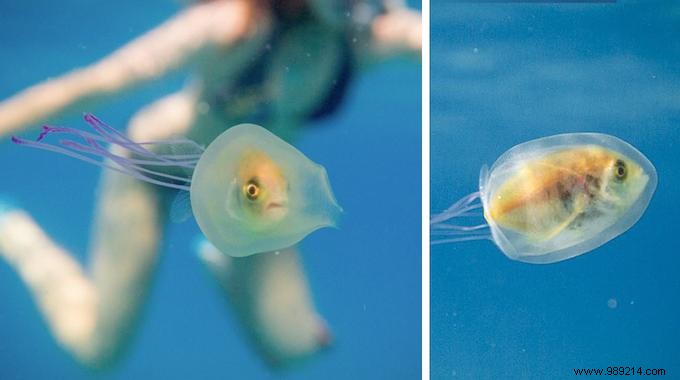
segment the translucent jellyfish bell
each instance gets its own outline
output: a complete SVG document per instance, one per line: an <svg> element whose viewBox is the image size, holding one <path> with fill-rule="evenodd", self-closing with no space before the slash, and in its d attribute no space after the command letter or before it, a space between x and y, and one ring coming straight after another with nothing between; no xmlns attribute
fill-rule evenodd
<svg viewBox="0 0 680 380"><path fill-rule="evenodd" d="M303 154L262 127L251 124L242 124L229 129L212 142L204 152L194 171L190 192L192 210L197 222L208 239L224 253L234 256L246 256L256 253L276 250L292 246L314 230L328 226L334 226L341 210L332 193L325 169L307 158Z"/></svg>
<svg viewBox="0 0 680 380"><path fill-rule="evenodd" d="M481 170L479 191L464 198L441 214L433 216L431 223L434 244L469 240L490 239L510 258L530 263L553 263L589 252L626 231L640 218L650 201L657 183L656 171L650 161L631 145L613 136L594 133L575 133L552 136L517 145L502 155L489 170L485 167ZM474 210L483 209L484 224L469 226L449 223L454 219L474 216Z"/></svg>
<svg viewBox="0 0 680 380"><path fill-rule="evenodd" d="M183 138L149 142L135 142L88 113L84 119L92 126L96 134L69 128L45 126L36 142L14 137L12 142L25 146L56 152L120 172L150 183L188 192L191 208L199 226L209 241L223 253L237 257L279 250L292 246L316 229L335 225L342 210L334 198L325 169L310 160L300 152L262 127L252 124L241 124L228 129L219 136L205 149L194 142ZM56 144L44 143L43 139L52 134L70 135L78 140L61 140ZM183 169L192 174L186 176L172 174L162 168ZM188 207L188 203L179 201L187 198L181 195L172 207ZM156 153L148 147L158 147L160 151L173 151L169 154ZM116 149L107 149L103 144L112 144ZM98 161L92 156L106 158L104 162ZM122 148L132 154L119 154ZM182 213L173 209L172 214Z"/></svg>

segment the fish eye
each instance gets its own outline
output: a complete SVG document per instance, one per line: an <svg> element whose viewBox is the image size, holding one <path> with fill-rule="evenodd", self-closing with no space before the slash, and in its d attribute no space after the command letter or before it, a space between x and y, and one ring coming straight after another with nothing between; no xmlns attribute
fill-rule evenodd
<svg viewBox="0 0 680 380"><path fill-rule="evenodd" d="M256 201L260 194L260 187L258 183L255 179L252 179L244 186L243 191L246 197L251 201Z"/></svg>
<svg viewBox="0 0 680 380"><path fill-rule="evenodd" d="M621 160L620 159L615 162L614 167L614 172L615 176L618 181L622 181L626 178L627 174L627 169L625 163Z"/></svg>

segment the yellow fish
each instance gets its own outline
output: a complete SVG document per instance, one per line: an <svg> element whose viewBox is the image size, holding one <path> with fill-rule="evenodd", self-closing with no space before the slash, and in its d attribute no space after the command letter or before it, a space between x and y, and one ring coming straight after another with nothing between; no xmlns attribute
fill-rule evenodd
<svg viewBox="0 0 680 380"><path fill-rule="evenodd" d="M656 172L651 162L634 147L613 136L593 133L577 133L551 136L515 146L500 157L489 171L483 167L480 179L480 192L472 194L432 219L433 243L449 242L490 238L509 258L532 263L549 263L559 261L585 253L603 244L627 230L639 219L649 203L657 183ZM482 208L486 224L475 226L463 226L447 223L451 219L469 214L475 208ZM474 205L477 198L481 199L481 205Z"/></svg>

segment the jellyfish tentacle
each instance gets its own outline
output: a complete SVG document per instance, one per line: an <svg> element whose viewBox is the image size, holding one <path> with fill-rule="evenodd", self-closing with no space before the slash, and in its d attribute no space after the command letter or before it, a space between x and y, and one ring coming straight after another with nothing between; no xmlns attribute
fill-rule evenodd
<svg viewBox="0 0 680 380"><path fill-rule="evenodd" d="M87 146L71 140L60 140L58 144L79 151L108 158L115 159L116 157L123 158L123 157L110 152L99 145L91 145ZM138 165L173 167L181 167L193 169L195 165L196 160L188 160L172 162L145 160L124 158L127 163Z"/></svg>
<svg viewBox="0 0 680 380"><path fill-rule="evenodd" d="M70 133L82 137L83 139L92 138L120 146L138 155L142 156L155 158L164 161L173 161L178 155L166 155L158 154L146 148L145 145L189 145L199 153L191 155L194 158L200 157L204 149L201 145L192 140L182 137L149 142L137 143L114 128L103 122L92 114L86 113L83 118L99 135L94 134L70 128L45 126L43 133L39 136L38 142L48 134L55 132Z"/></svg>
<svg viewBox="0 0 680 380"><path fill-rule="evenodd" d="M114 154L103 148L91 148L75 142L66 140L59 143L64 146L73 148L73 150L94 154L111 160L121 166L136 172L142 172L165 178L179 181L189 183L191 182L190 178L183 177L155 171L138 165L139 163L157 166L170 166L166 163L156 163L152 161L146 161L146 162L138 160L130 159Z"/></svg>
<svg viewBox="0 0 680 380"><path fill-rule="evenodd" d="M67 134L80 137L85 140L91 145L90 140L108 143L112 143L134 152L139 156L144 157L158 157L164 159L161 161L173 164L181 160L196 161L200 158L201 153L191 154L158 154L147 149L136 149L135 145L145 146L148 145L160 146L165 145L190 145L199 152L203 151L202 147L193 141L185 138L167 139L150 142L129 143L124 141L114 141L102 136L87 132L71 128L46 125L42 127L42 131L36 140L39 143L49 135L54 134ZM153 163L159 165L156 161Z"/></svg>
<svg viewBox="0 0 680 380"><path fill-rule="evenodd" d="M116 129L103 122L92 114L86 113L84 116L84 120L103 135L108 136L117 141L129 143L130 145L135 146L142 144L155 144L160 142L173 143L181 142L193 146L202 152L205 149L199 144L194 141L184 137L179 136L171 138L150 142L139 143L132 140L127 136ZM149 153L153 153L143 149L142 150Z"/></svg>
<svg viewBox="0 0 680 380"><path fill-rule="evenodd" d="M431 236L446 236L450 237L461 236L490 236L489 226L486 224L479 224L481 225L471 226L443 225L436 225L431 227Z"/></svg>
<svg viewBox="0 0 680 380"><path fill-rule="evenodd" d="M181 190L189 191L190 187L186 185L181 185L169 182L159 181L147 176L128 167L120 165L120 163L116 162L119 166L113 165L106 162L98 161L85 155L81 154L75 152L61 147L43 143L26 140L13 136L12 141L17 144L53 152L71 157L94 165L112 170L135 178L139 180L165 187Z"/></svg>
<svg viewBox="0 0 680 380"><path fill-rule="evenodd" d="M491 235L475 235L471 236L463 236L454 238L444 239L431 239L431 245L436 245L449 243L453 243L469 241L484 240L491 240Z"/></svg>
<svg viewBox="0 0 680 380"><path fill-rule="evenodd" d="M486 222L474 225L457 224L455 221L461 218L483 218L482 212L478 211L483 209L480 198L480 192L474 192L462 198L441 213L432 216L430 221L431 235L431 244L433 245L466 241L492 239L489 226Z"/></svg>
<svg viewBox="0 0 680 380"><path fill-rule="evenodd" d="M480 199L480 192L474 192L462 198L451 206L441 213L433 216L431 219L431 224L442 222L462 215L474 210L482 208L481 202L474 203Z"/></svg>
<svg viewBox="0 0 680 380"><path fill-rule="evenodd" d="M147 142L139 143L135 142L90 114L86 114L84 118L97 134L64 127L45 126L35 142L13 136L12 141L16 144L49 151L65 155L102 167L117 171L143 181L165 187L187 191L190 191L191 175L183 176L173 175L157 170L150 169L146 166L178 168L193 170L200 158L200 153L182 154L158 154L149 149L148 146L170 145L176 144L189 146L193 151L203 152L203 148L195 142L185 138L167 139L156 142ZM82 139L85 143L64 139L58 141L58 145L43 142L49 134L65 134ZM108 143L124 149L132 153L131 155L119 155L107 149L101 143ZM100 161L93 158L88 155L101 157L109 161Z"/></svg>
<svg viewBox="0 0 680 380"><path fill-rule="evenodd" d="M470 231L471 231L483 229L490 227L485 223L473 226L464 226L454 225L443 223L432 224L431 227L433 229L447 230Z"/></svg>

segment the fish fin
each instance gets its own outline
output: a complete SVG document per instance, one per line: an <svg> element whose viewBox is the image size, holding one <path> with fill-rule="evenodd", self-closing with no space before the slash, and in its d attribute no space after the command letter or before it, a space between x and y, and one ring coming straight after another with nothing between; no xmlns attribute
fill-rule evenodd
<svg viewBox="0 0 680 380"><path fill-rule="evenodd" d="M190 140L181 135L173 135L167 140L172 157L179 157L189 159L195 159L196 163L205 150L205 148L192 140ZM193 174L194 168L190 168L182 167L182 171L187 177L191 178Z"/></svg>
<svg viewBox="0 0 680 380"><path fill-rule="evenodd" d="M170 218L172 222L176 223L180 223L185 221L193 216L190 199L190 193L187 191L179 191L173 200L170 211Z"/></svg>
<svg viewBox="0 0 680 380"><path fill-rule="evenodd" d="M205 149L203 146L181 135L175 134L164 141L170 153L169 156L178 159L186 160L191 163L188 165L177 167L179 176L184 176L189 180L193 177L194 169ZM193 216L190 202L189 191L180 191L173 200L170 214L172 222L179 223L183 222Z"/></svg>
<svg viewBox="0 0 680 380"><path fill-rule="evenodd" d="M205 150L203 146L193 141L182 135L176 134L172 134L166 141L169 146L172 153L179 156L186 155L196 155L200 156Z"/></svg>

